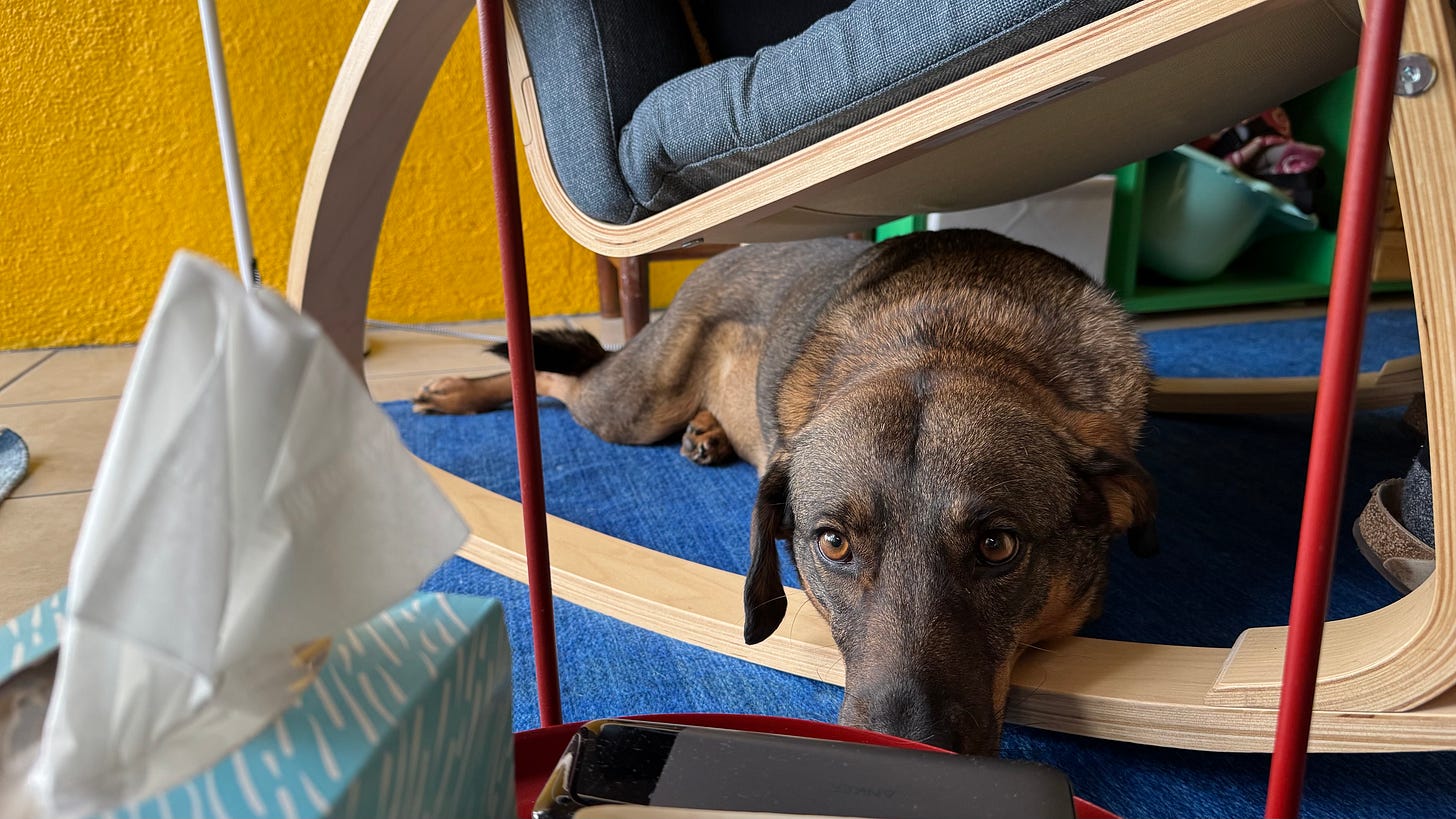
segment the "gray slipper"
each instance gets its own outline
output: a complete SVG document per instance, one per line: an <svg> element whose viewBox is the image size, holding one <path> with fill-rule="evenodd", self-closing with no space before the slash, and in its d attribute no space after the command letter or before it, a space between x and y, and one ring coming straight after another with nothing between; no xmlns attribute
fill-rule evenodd
<svg viewBox="0 0 1456 819"><path fill-rule="evenodd" d="M0 429L0 500L5 499L25 477L29 463L29 454L27 446L17 433L9 429Z"/></svg>

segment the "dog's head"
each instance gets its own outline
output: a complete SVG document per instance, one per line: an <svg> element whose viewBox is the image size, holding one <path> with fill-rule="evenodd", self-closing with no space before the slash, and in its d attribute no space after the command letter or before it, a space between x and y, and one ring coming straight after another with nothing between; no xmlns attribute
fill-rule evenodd
<svg viewBox="0 0 1456 819"><path fill-rule="evenodd" d="M1026 399L1024 392L999 380L955 369L889 369L864 377L817 408L793 434L782 439L765 467L753 516L752 559L745 592L745 637L750 644L768 638L786 614L775 541L785 540L808 597L826 618L846 664L846 686L840 721L967 753L996 753L1014 660L1032 643L1071 634L1100 611L1109 538L1152 524L1154 499L1150 478L1135 459L1124 420Z"/></svg>

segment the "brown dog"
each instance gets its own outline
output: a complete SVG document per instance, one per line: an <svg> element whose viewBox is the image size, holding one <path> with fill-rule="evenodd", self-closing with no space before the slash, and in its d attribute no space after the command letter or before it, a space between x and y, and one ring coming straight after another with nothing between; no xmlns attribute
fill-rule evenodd
<svg viewBox="0 0 1456 819"><path fill-rule="evenodd" d="M983 230L916 234L876 245L840 239L742 247L709 260L684 284L671 308L620 352L609 354L586 332L554 331L535 335L538 392L562 400L580 423L609 442L650 444L684 429L683 454L703 464L740 456L760 470L745 598L745 638L751 644L769 637L786 614L776 542L783 539L808 596L827 620L846 664L846 693L839 720L968 753L995 753L1014 661L1032 643L1071 634L1100 610L1109 538L1132 529L1134 545L1150 545L1154 498L1150 479L1134 458L1150 382L1141 342L1117 303L1066 261ZM420 412L478 412L510 399L505 375L482 379L445 378L426 385L414 403Z"/></svg>

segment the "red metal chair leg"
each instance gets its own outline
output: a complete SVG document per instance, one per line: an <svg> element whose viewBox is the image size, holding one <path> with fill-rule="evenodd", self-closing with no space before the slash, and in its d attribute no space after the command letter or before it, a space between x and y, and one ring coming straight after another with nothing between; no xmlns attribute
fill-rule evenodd
<svg viewBox="0 0 1456 819"><path fill-rule="evenodd" d="M562 719L547 532L529 304L505 44L502 0L477 0L477 11L481 33L482 58L499 247L501 257L519 471L527 556L530 603L540 711L542 727L560 724Z"/></svg>
<svg viewBox="0 0 1456 819"><path fill-rule="evenodd" d="M1299 813L1323 627L1327 612L1335 544L1354 410L1354 390L1362 341L1377 218L1380 213L1396 65L1406 0L1369 0L1362 37L1328 313L1298 549L1284 668L1265 817L1291 819Z"/></svg>

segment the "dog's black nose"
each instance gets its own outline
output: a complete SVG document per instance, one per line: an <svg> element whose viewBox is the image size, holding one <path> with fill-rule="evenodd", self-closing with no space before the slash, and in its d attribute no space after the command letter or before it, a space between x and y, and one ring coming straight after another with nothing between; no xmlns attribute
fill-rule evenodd
<svg viewBox="0 0 1456 819"><path fill-rule="evenodd" d="M846 697L841 713L841 721L951 751L961 752L957 736L923 687L915 681L900 679Z"/></svg>

